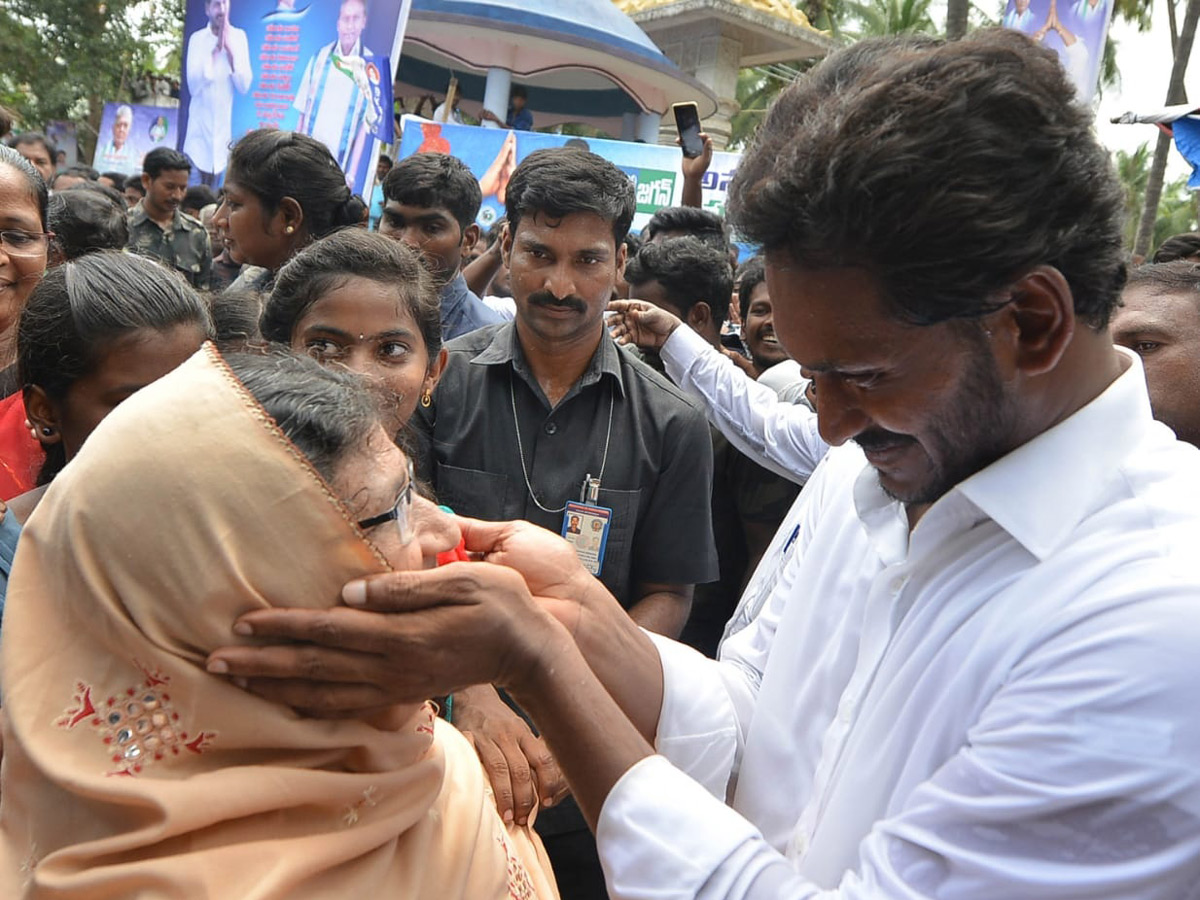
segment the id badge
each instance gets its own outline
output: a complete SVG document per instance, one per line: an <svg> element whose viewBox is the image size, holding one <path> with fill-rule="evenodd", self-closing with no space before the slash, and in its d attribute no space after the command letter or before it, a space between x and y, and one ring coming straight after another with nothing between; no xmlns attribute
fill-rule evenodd
<svg viewBox="0 0 1200 900"><path fill-rule="evenodd" d="M613 513L612 509L578 502L568 502L564 514L562 536L571 544L584 567L594 576L598 576L602 569L606 546Z"/></svg>

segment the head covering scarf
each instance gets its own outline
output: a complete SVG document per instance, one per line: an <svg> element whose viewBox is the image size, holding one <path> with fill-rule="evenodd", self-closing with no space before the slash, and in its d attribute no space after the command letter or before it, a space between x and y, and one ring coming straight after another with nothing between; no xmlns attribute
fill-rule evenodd
<svg viewBox="0 0 1200 900"><path fill-rule="evenodd" d="M348 579L387 569L386 559L361 535L343 504L239 382L209 344L183 366L126 401L106 419L55 481L22 536L9 589L0 656L6 720L0 813L0 897L104 898L163 897L228 898L556 898L541 846L529 829L505 828L495 810L477 758L466 740L424 704L395 709L375 720L318 721L247 693L203 669L209 651L240 640L230 630L236 616L267 606L330 607Z"/></svg>

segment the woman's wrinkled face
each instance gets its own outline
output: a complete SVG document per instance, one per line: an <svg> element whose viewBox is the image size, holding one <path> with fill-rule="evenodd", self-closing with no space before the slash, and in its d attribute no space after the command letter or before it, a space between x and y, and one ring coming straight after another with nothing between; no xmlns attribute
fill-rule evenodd
<svg viewBox="0 0 1200 900"><path fill-rule="evenodd" d="M382 397L383 425L393 437L407 424L422 393L433 388L436 378L422 334L397 286L385 284L365 277L353 276L344 279L308 308L296 323L291 336L291 348L312 356L324 365L340 365L364 377Z"/></svg>
<svg viewBox="0 0 1200 900"><path fill-rule="evenodd" d="M356 521L364 521L388 512L409 486L409 466L407 456L394 444L381 425L376 425L362 451L346 459L336 468L331 486L346 505ZM441 511L437 506L413 491L409 512L411 539L405 540L401 521L390 520L366 529L365 535L396 571L434 567L438 553L453 549L461 540L461 533L453 518Z"/></svg>

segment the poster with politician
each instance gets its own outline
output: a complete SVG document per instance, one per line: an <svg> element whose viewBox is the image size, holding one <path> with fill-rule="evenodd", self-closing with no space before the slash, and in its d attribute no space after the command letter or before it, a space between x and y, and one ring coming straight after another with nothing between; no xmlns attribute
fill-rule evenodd
<svg viewBox="0 0 1200 900"><path fill-rule="evenodd" d="M145 154L159 146L175 147L177 142L176 126L178 111L175 107L144 106L109 101L104 107L99 132L91 165L101 172L117 172L128 175L141 173Z"/></svg>
<svg viewBox="0 0 1200 900"><path fill-rule="evenodd" d="M391 88L394 72L390 61L397 60L412 0L188 0L185 19L184 78L181 88L181 148L194 163L193 180L216 186L223 180L231 144L248 131L263 128L302 131L325 143L346 173L348 182L357 193L365 189L377 141L391 139Z"/></svg>
<svg viewBox="0 0 1200 900"><path fill-rule="evenodd" d="M1084 104L1090 104L1095 96L1113 0L1009 0L1001 23L1006 27L1021 31L1046 46L1056 51L1077 92L1077 99Z"/></svg>

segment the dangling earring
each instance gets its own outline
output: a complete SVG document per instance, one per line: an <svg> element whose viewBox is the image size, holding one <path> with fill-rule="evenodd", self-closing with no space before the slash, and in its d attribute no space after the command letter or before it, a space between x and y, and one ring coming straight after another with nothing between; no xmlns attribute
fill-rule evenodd
<svg viewBox="0 0 1200 900"><path fill-rule="evenodd" d="M429 408L432 402L431 391L427 388L421 396L420 401L421 406L425 408Z"/></svg>
<svg viewBox="0 0 1200 900"><path fill-rule="evenodd" d="M295 230L294 226L288 225L285 229L285 233L289 235L293 234Z"/></svg>

